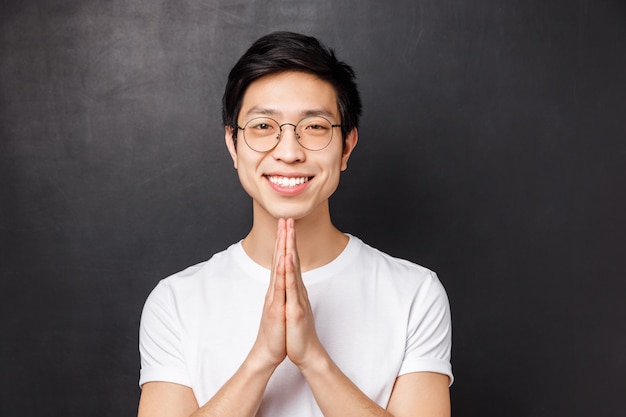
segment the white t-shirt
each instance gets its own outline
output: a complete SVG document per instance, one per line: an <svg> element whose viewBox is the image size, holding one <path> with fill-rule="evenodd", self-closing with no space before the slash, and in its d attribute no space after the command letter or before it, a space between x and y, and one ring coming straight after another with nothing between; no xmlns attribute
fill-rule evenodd
<svg viewBox="0 0 626 417"><path fill-rule="evenodd" d="M425 371L447 374L453 380L450 361L451 331L449 304L445 291L434 272L407 261L391 257L365 244L357 238L350 236L349 243L340 255L329 264L302 274L309 295L319 339L339 368L370 398L385 409L397 377L407 373ZM150 381L163 381L181 384L192 388L200 406L206 403L238 369L249 352L257 335L263 304L271 272L249 259L240 242L211 257L209 261L196 265L161 281L147 299L142 316L140 330L141 375L140 385ZM267 386L258 416L322 416L308 385L297 368L287 359L276 369Z"/></svg>

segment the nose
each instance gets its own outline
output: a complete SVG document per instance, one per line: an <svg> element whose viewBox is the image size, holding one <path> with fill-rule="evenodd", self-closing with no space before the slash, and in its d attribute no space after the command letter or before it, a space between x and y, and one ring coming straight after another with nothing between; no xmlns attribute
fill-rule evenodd
<svg viewBox="0 0 626 417"><path fill-rule="evenodd" d="M296 126L290 123L286 123L280 126L279 139L278 143L272 151L272 154L275 159L290 163L305 160L305 155L304 148L298 143L299 136L296 132Z"/></svg>
<svg viewBox="0 0 626 417"><path fill-rule="evenodd" d="M280 136L282 135L285 130L289 130L293 129L293 130L296 140L299 140L300 138L299 134L296 132L297 126L291 123L285 123L281 125L279 125L279 138L278 138L280 141ZM284 126L290 126L290 128L284 128Z"/></svg>

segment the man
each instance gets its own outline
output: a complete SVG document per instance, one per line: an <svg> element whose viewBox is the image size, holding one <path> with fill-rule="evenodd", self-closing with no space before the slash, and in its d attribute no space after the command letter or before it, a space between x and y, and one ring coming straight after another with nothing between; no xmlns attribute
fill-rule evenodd
<svg viewBox="0 0 626 417"><path fill-rule="evenodd" d="M331 222L328 200L336 188L358 139L357 129L361 106L352 68L336 60L334 53L309 36L282 32L260 38L241 58L230 73L223 100L223 115L226 143L241 183L253 202L253 227L243 240L202 263L161 281L147 300L142 317L140 336L142 394L139 406L139 417L216 416L326 417L373 416L450 416L449 387L452 380L450 361L451 334L448 302L444 289L433 272L409 262L390 257L339 231Z"/></svg>

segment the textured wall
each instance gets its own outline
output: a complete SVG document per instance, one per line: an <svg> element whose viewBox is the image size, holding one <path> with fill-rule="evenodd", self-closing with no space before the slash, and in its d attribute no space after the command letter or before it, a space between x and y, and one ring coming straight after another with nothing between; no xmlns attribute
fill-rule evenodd
<svg viewBox="0 0 626 417"><path fill-rule="evenodd" d="M450 295L454 324L453 366L457 380L452 389L453 413L461 417L622 415L626 346L624 294L626 211L626 8L618 1L374 1L240 1L44 0L0 3L0 415L127 416L135 413L139 393L137 339L140 310L147 295L160 278L206 258L244 236L251 221L250 202L240 188L223 142L220 114L221 93L229 68L254 39L272 30L295 30L319 36L356 68L365 104L359 144L332 204L337 225L392 254L416 261L437 271Z"/></svg>

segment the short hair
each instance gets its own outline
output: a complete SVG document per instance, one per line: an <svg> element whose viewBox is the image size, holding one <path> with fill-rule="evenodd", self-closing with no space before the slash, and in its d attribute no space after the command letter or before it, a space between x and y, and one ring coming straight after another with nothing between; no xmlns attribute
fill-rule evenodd
<svg viewBox="0 0 626 417"><path fill-rule="evenodd" d="M261 77L288 71L293 71L309 73L331 84L336 92L338 109L340 113L342 137L345 143L346 134L358 127L362 105L356 82L355 72L349 65L337 59L334 50L324 45L316 38L293 32L274 32L258 39L241 57L231 70L229 74L222 101L222 118L224 126L230 126L233 130L233 137L236 141L238 128L237 122L244 95L250 84Z"/></svg>

